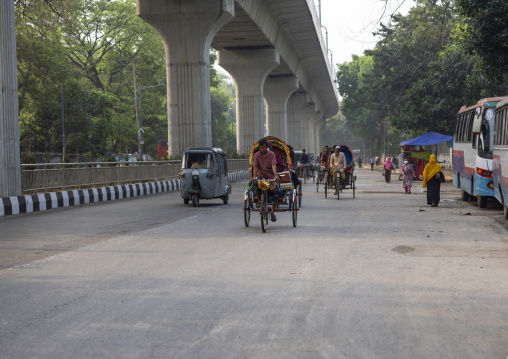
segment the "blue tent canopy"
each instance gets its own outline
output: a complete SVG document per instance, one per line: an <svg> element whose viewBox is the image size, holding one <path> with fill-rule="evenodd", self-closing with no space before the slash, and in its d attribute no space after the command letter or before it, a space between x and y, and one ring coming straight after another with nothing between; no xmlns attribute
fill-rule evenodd
<svg viewBox="0 0 508 359"><path fill-rule="evenodd" d="M453 136L449 136L433 132L430 132L423 135L404 141L399 144L402 146L418 146L433 145L453 140Z"/></svg>

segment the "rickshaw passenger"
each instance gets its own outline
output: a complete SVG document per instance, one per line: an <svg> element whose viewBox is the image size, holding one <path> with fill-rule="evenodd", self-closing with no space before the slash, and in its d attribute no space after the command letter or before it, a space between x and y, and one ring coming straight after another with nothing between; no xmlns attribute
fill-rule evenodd
<svg viewBox="0 0 508 359"><path fill-rule="evenodd" d="M333 170L333 184L335 187L335 191L334 195L337 195L338 189L339 189L340 181L337 184L337 177L338 175L341 179L345 179L344 172L347 167L347 164L344 153L340 151L340 147L335 145L334 152L330 157L330 166Z"/></svg>
<svg viewBox="0 0 508 359"><path fill-rule="evenodd" d="M276 153L273 149L273 145L269 142L267 142L268 150L273 153L274 153L276 160L276 165L277 171L282 172L280 171L285 171L286 167L286 166L280 155Z"/></svg>
<svg viewBox="0 0 508 359"><path fill-rule="evenodd" d="M268 151L268 142L264 139L259 140L259 151L254 154L253 163L253 177L251 180L255 178L272 179L280 180L277 174L276 161L276 157L274 152ZM268 198L272 204L271 219L274 223L276 221L275 210L279 195L278 187L276 182L270 182L270 186L267 192ZM260 194L258 190L258 197Z"/></svg>

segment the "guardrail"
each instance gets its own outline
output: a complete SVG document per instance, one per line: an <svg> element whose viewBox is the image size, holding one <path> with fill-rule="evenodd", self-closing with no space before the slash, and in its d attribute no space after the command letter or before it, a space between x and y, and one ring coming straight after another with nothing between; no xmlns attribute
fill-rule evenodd
<svg viewBox="0 0 508 359"><path fill-rule="evenodd" d="M107 186L167 180L177 178L181 167L180 161L140 161L138 162L96 162L25 164L21 164L22 178L22 190L23 194L53 191ZM248 170L248 159L229 159L228 164L228 171Z"/></svg>

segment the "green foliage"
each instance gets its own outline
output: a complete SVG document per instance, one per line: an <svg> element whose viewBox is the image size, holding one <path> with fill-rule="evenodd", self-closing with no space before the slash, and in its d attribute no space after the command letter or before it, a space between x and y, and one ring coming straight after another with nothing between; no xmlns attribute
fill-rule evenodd
<svg viewBox="0 0 508 359"><path fill-rule="evenodd" d="M396 139L421 134L430 131L453 134L456 112L464 105L474 103L482 97L508 94L508 82L493 81L486 71L485 60L465 45L470 39L464 30L473 31L470 25L471 21L455 14L453 1L447 0L421 0L410 12L407 16L394 15L387 25L381 24L377 34L380 39L373 50L366 51L364 56L353 56L352 61L340 65L337 77L340 93L343 98L341 109L345 115L347 125L356 135L365 140L375 149L381 150L386 138L393 143ZM499 48L507 49L505 40L504 47L498 43L495 49L482 48L487 53L500 55ZM487 2L478 0L459 0L459 2L474 2L477 10ZM489 12L497 1L489 1L485 11ZM501 35L506 27L506 16L504 16L505 23L500 27ZM505 57L502 63L506 66L507 62ZM506 3L498 8L505 9Z"/></svg>
<svg viewBox="0 0 508 359"><path fill-rule="evenodd" d="M462 43L467 53L478 56L480 60L480 67L491 81L498 83L505 82L508 78L508 23L507 19L508 15L508 2L504 0L456 0L456 11L464 19Z"/></svg>
<svg viewBox="0 0 508 359"><path fill-rule="evenodd" d="M143 131L144 152L155 158L159 141L167 139L168 134L165 48L158 33L149 25L136 15L136 0L108 0L58 1L35 1L21 0L16 2L19 112L21 151L62 152L62 108L61 93L63 88L63 99L67 153L88 153L92 150L101 159L104 153L134 153L138 150L135 99L137 94ZM214 133L214 144L228 149L234 147L234 121L231 117L231 87L213 67L216 60L215 50L210 52L212 98ZM134 90L134 76L138 81ZM165 86L152 87L161 84Z"/></svg>

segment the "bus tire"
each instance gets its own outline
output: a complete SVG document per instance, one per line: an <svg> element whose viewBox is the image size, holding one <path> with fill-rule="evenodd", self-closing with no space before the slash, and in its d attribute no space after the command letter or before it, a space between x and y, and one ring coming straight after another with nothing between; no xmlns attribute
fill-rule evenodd
<svg viewBox="0 0 508 359"><path fill-rule="evenodd" d="M477 203L479 208L486 208L488 200L488 197L484 196L477 195Z"/></svg>

